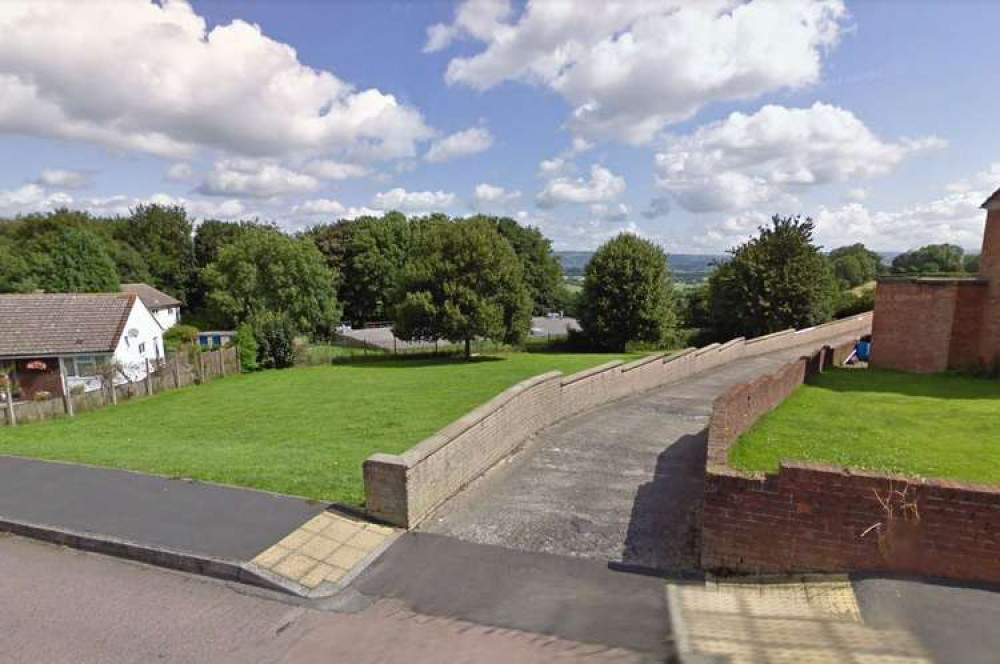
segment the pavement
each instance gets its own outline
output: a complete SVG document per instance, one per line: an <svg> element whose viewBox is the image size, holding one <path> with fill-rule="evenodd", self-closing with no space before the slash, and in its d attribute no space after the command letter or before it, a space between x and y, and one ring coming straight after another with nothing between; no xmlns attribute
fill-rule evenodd
<svg viewBox="0 0 1000 664"><path fill-rule="evenodd" d="M277 588L303 596L321 596L333 594L390 544L399 531L329 509L327 504L279 494L112 469L0 456L0 529L91 550L167 566Z"/></svg>
<svg viewBox="0 0 1000 664"><path fill-rule="evenodd" d="M713 400L729 387L774 370L812 348L801 347L759 357L736 360L724 366L582 413L549 427L448 502L419 526L420 530L469 541L529 551L600 560L620 569L675 575L698 574L698 521L701 501L707 427Z"/></svg>
<svg viewBox="0 0 1000 664"><path fill-rule="evenodd" d="M325 504L271 493L105 468L0 456L0 518L56 527L77 532L101 534L109 537L222 559L248 560L326 508Z"/></svg>

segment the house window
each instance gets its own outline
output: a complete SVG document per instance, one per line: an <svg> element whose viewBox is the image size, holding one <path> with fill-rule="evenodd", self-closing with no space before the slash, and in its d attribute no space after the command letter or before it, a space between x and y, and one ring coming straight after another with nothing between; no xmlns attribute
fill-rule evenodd
<svg viewBox="0 0 1000 664"><path fill-rule="evenodd" d="M98 375L98 369L100 365L110 362L111 359L109 355L82 355L80 356L63 358L63 363L68 377L90 377Z"/></svg>
<svg viewBox="0 0 1000 664"><path fill-rule="evenodd" d="M138 351L141 355L145 353L145 342L141 342L138 347Z"/></svg>

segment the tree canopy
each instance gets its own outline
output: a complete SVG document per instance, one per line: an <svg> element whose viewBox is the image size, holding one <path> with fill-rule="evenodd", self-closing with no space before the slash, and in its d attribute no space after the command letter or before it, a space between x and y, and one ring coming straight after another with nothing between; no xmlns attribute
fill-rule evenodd
<svg viewBox="0 0 1000 664"><path fill-rule="evenodd" d="M202 278L208 289L208 302L229 319L232 326L251 321L265 313L285 315L298 334L325 336L331 334L339 320L340 312L336 298L336 275L326 265L323 258L311 240L291 237L273 229L262 227L247 230L220 250L217 259L203 270Z"/></svg>
<svg viewBox="0 0 1000 664"><path fill-rule="evenodd" d="M601 246L586 266L580 301L580 323L584 333L594 346L624 350L629 342L642 342L659 345L667 339L674 330L676 321L673 304L673 288L665 252L655 244L632 234L623 233Z"/></svg>
<svg viewBox="0 0 1000 664"><path fill-rule="evenodd" d="M837 288L830 264L813 242L814 225L811 219L774 215L769 226L759 227L757 236L730 251L731 258L719 266L708 282L711 316L716 333L722 338L742 336L753 337L793 327L806 327L828 321L832 316Z"/></svg>
<svg viewBox="0 0 1000 664"><path fill-rule="evenodd" d="M945 273L959 273L964 271L964 251L960 246L949 244L932 244L901 254L892 260L892 273L906 275Z"/></svg>
<svg viewBox="0 0 1000 664"><path fill-rule="evenodd" d="M510 244L489 221L481 219L455 221L433 220L425 222L415 235L413 252L402 274L400 285L401 300L396 309L396 335L404 339L439 338L465 342L466 357L471 353L471 340L481 337L514 344L524 337L530 326L531 302L529 291L525 283L522 264Z"/></svg>
<svg viewBox="0 0 1000 664"><path fill-rule="evenodd" d="M854 288L874 280L883 268L881 255L869 249L863 244L857 243L852 245L837 248L831 251L828 256L834 274L843 288Z"/></svg>

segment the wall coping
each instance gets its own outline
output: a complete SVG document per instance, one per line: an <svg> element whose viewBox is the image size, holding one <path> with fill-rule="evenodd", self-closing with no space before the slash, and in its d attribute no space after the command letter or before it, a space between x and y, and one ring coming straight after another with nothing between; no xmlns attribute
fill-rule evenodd
<svg viewBox="0 0 1000 664"><path fill-rule="evenodd" d="M544 383L562 378L562 372L553 371L523 380L481 405L477 407L399 455L383 455L379 453L369 456L367 460L375 460L376 455L390 458L380 459L383 463L401 464L410 469L431 456L464 432L480 423L499 410L522 392Z"/></svg>
<svg viewBox="0 0 1000 664"><path fill-rule="evenodd" d="M561 380L561 385L566 386L574 383L594 375L620 367L625 363L621 360L614 360L606 363L585 369L565 377Z"/></svg>
<svg viewBox="0 0 1000 664"><path fill-rule="evenodd" d="M764 341L773 340L785 336L794 335L797 331L793 328L790 328L783 330L747 340L745 342L746 345L753 345Z"/></svg>
<svg viewBox="0 0 1000 664"><path fill-rule="evenodd" d="M952 285L965 286L984 286L989 284L988 280L977 278L979 277L918 277L896 276L888 276L886 277L880 277L876 280L878 285L889 285L905 283L933 286L948 286Z"/></svg>
<svg viewBox="0 0 1000 664"><path fill-rule="evenodd" d="M662 362L667 355L665 352L658 352L632 361L624 364L621 367L622 372L625 373L642 367L655 362Z"/></svg>

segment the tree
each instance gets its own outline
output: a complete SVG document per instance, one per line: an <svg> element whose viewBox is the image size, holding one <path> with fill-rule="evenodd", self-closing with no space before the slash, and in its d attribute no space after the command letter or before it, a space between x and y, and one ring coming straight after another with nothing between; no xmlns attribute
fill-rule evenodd
<svg viewBox="0 0 1000 664"><path fill-rule="evenodd" d="M924 246L897 256L892 262L892 273L908 275L913 274L958 273L963 272L964 266L964 250L960 247L950 244L935 244Z"/></svg>
<svg viewBox="0 0 1000 664"><path fill-rule="evenodd" d="M827 321L832 316L837 288L829 263L813 243L814 223L808 218L775 216L769 226L760 227L756 237L730 251L732 257L717 268L709 280L709 300L713 326L720 339L741 336L754 337L789 328L807 327Z"/></svg>
<svg viewBox="0 0 1000 664"><path fill-rule="evenodd" d="M969 254L964 257L963 264L963 268L965 272L974 275L978 274L980 267L980 254Z"/></svg>
<svg viewBox="0 0 1000 664"><path fill-rule="evenodd" d="M396 309L395 335L405 339L440 338L465 341L465 358L471 357L471 340L479 336L512 344L521 341L530 327L531 302L520 261L510 245L489 222L482 219L455 221L432 219L421 222L410 259L402 274L400 289L405 295Z"/></svg>
<svg viewBox="0 0 1000 664"><path fill-rule="evenodd" d="M0 293L18 293L31 292L39 287L24 256L15 251L15 244L4 237L0 237Z"/></svg>
<svg viewBox="0 0 1000 664"><path fill-rule="evenodd" d="M183 206L165 206L153 204L142 204L135 208L128 219L119 220L115 226L116 238L134 248L144 260L148 269L152 285L183 301L187 301L196 275L192 239L192 225Z"/></svg>
<svg viewBox="0 0 1000 664"><path fill-rule="evenodd" d="M352 232L347 235L342 262L343 270L339 293L344 309L344 319L360 325L365 322L385 320L390 317L397 293L397 284L410 251L411 236L408 222L402 214L390 213L381 218L363 217L351 226Z"/></svg>
<svg viewBox="0 0 1000 664"><path fill-rule="evenodd" d="M835 276L844 288L854 288L874 280L882 268L881 256L876 252L869 250L864 244L858 243L852 245L838 248L831 251L828 257Z"/></svg>
<svg viewBox="0 0 1000 664"><path fill-rule="evenodd" d="M51 249L51 253L35 254L33 271L37 274L40 287L49 292L118 292L120 285L117 270L114 262L105 249L104 243L95 234L79 228L67 228L61 231L55 244Z"/></svg>
<svg viewBox="0 0 1000 664"><path fill-rule="evenodd" d="M552 253L551 242L537 228L522 226L509 217L483 217L495 226L500 234L510 243L522 265L526 281L533 304L534 314L544 314L554 309L561 309L561 294L559 290L561 285L562 269L558 258Z"/></svg>
<svg viewBox="0 0 1000 664"><path fill-rule="evenodd" d="M251 320L266 312L285 315L297 333L323 337L330 334L338 322L340 314L335 292L336 276L326 265L321 254L310 240L290 237L274 229L263 227L247 230L220 251L217 259L202 271L202 279L209 289L208 301L234 325Z"/></svg>
<svg viewBox="0 0 1000 664"><path fill-rule="evenodd" d="M632 234L622 233L599 248L585 268L583 287L580 298L580 323L584 333L594 345L623 351L629 342L642 342L659 345L666 341L675 328L675 316L673 304L673 288L666 255L656 244Z"/></svg>

